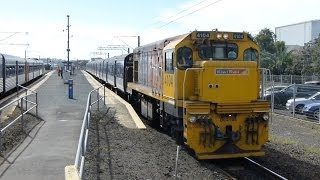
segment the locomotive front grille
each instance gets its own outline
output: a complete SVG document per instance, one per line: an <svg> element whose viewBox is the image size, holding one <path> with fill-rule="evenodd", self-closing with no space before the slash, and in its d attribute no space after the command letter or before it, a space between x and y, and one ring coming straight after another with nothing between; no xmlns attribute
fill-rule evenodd
<svg viewBox="0 0 320 180"><path fill-rule="evenodd" d="M190 102L186 102L184 107L186 108L186 112L190 114L209 114L210 112L210 103L204 103Z"/></svg>
<svg viewBox="0 0 320 180"><path fill-rule="evenodd" d="M223 104L218 104L216 110L216 111L219 114L232 113L244 113L259 112L263 112L267 111L270 107L270 105L268 102L264 101L256 101L258 102L241 103Z"/></svg>

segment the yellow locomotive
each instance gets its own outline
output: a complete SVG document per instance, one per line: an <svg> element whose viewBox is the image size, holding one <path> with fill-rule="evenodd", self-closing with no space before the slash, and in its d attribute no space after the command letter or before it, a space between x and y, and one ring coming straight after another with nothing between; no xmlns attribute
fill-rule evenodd
<svg viewBox="0 0 320 180"><path fill-rule="evenodd" d="M177 36L136 48L130 56L132 61L123 74L130 74L131 79L128 80L126 90L129 95L134 107L149 120L167 130L178 140L193 150L198 159L217 159L265 155L261 149L268 139L269 103L259 99L260 69L259 48L250 35L242 32L200 31L195 31L190 33Z"/></svg>

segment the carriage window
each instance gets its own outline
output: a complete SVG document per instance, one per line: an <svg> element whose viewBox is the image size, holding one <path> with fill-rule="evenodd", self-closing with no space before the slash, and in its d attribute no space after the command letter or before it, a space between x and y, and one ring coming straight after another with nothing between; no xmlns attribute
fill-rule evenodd
<svg viewBox="0 0 320 180"><path fill-rule="evenodd" d="M210 45L203 45L199 47L199 51L198 51L200 59L219 60L234 60L237 58L238 54L238 48L236 44L226 43L213 43Z"/></svg>
<svg viewBox="0 0 320 180"><path fill-rule="evenodd" d="M178 49L177 54L177 67L180 69L186 69L192 67L193 63L192 53L193 53L191 48L187 47L182 47Z"/></svg>
<svg viewBox="0 0 320 180"><path fill-rule="evenodd" d="M122 76L123 78L123 72L122 71L123 67L122 64L116 64L116 76L121 78Z"/></svg>
<svg viewBox="0 0 320 180"><path fill-rule="evenodd" d="M173 52L171 51L167 51L169 52L165 52L165 71L168 72L173 72Z"/></svg>
<svg viewBox="0 0 320 180"><path fill-rule="evenodd" d="M114 75L114 65L111 65L110 68L110 74L113 75Z"/></svg>
<svg viewBox="0 0 320 180"><path fill-rule="evenodd" d="M247 48L244 52L244 61L257 61L259 57L258 52L256 49L250 48L248 50Z"/></svg>

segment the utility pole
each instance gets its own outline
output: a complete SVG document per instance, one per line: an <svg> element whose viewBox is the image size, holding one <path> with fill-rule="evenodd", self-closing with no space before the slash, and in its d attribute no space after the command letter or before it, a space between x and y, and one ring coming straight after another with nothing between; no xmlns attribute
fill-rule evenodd
<svg viewBox="0 0 320 180"><path fill-rule="evenodd" d="M69 51L70 53L69 41L70 37L69 39L69 27L70 29L69 21L69 17L71 16L67 15L67 30L68 36L67 40L68 38L67 43L67 70L69 70Z"/></svg>

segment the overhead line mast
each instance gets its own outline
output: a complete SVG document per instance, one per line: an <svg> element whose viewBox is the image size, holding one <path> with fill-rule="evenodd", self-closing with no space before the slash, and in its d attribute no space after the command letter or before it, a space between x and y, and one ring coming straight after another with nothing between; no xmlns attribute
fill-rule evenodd
<svg viewBox="0 0 320 180"><path fill-rule="evenodd" d="M69 70L69 51L70 53L69 41L70 37L69 39L69 27L70 29L69 21L69 17L71 16L67 15L67 31L68 35L67 42L67 70Z"/></svg>

